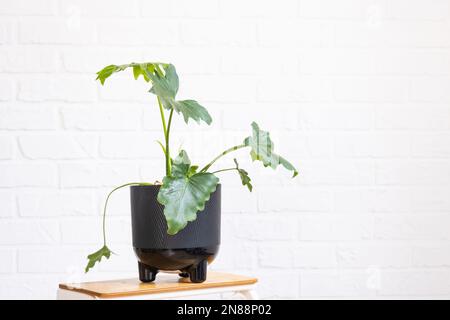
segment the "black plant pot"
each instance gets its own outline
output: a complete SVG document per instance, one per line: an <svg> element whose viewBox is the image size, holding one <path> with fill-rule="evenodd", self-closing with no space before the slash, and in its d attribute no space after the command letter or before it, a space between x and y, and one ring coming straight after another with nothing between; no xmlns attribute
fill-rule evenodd
<svg viewBox="0 0 450 320"><path fill-rule="evenodd" d="M140 282L151 282L155 280L156 274L160 271L178 271L181 277L189 277L192 282L202 282L206 280L207 272L207 265L213 261L218 252L220 243L221 201L221 188L220 184L207 202L203 211L197 213L197 220L188 223L186 227L175 235L167 235L167 223L163 213L164 207L156 200L160 188L159 184L150 186L130 186L131 200L132 234L134 251L138 259Z"/></svg>

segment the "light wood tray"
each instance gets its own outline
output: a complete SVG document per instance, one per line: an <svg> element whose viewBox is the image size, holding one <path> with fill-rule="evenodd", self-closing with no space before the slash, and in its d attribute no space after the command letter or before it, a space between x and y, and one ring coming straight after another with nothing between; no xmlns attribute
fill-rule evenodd
<svg viewBox="0 0 450 320"><path fill-rule="evenodd" d="M257 282L256 278L226 273L216 272L209 272L206 282L200 283L191 283L187 278L179 278L178 275L163 276L157 277L154 283L142 283L137 278L129 279L114 280L93 282L89 282L73 284L60 284L58 288L86 294L101 298L125 297L127 296L147 294L154 294L181 291L223 287L232 286L250 285Z"/></svg>

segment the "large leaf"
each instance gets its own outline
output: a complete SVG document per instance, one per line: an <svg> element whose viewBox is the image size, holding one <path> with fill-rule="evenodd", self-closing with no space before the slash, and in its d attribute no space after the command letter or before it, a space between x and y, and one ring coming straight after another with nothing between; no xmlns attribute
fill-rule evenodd
<svg viewBox="0 0 450 320"><path fill-rule="evenodd" d="M196 101L194 100L184 100L180 101L172 101L172 107L179 113L181 112L186 123L188 123L188 119L194 119L198 124L201 120L210 125L212 121L211 117L207 110Z"/></svg>
<svg viewBox="0 0 450 320"><path fill-rule="evenodd" d="M271 166L274 170L280 164L289 171L293 171L293 177L297 176L298 172L294 166L288 161L284 158L278 155L273 152L274 146L273 142L270 138L270 134L266 131L260 130L259 126L253 121L252 126L253 131L252 136L248 137L244 140L244 144L251 147L250 155L251 155L253 161L260 160L265 167Z"/></svg>
<svg viewBox="0 0 450 320"><path fill-rule="evenodd" d="M251 179L248 175L248 172L245 170L240 168L238 163L236 159L234 159L234 161L236 165L236 169L238 172L240 176L241 180L243 186L247 186L247 187L251 193L253 187L251 183Z"/></svg>
<svg viewBox="0 0 450 320"><path fill-rule="evenodd" d="M153 85L149 91L160 97L167 99L174 99L178 91L179 85L179 79L174 66L170 63L165 69L164 67L165 73L163 77L158 72L152 73L150 72L146 73L151 80Z"/></svg>
<svg viewBox="0 0 450 320"><path fill-rule="evenodd" d="M108 259L109 259L112 252L105 244L101 249L89 255L88 256L88 263L85 269L86 274L89 270L89 269L93 268L96 263L101 261L102 258L105 257Z"/></svg>
<svg viewBox="0 0 450 320"><path fill-rule="evenodd" d="M164 206L164 213L168 226L168 234L172 235L176 234L186 226L188 222L193 221L197 218L197 212L203 210L207 201L209 200L211 193L215 191L219 180L217 177L210 173L195 173L194 167L190 165L190 161L185 151L181 151L178 157L173 161L172 170L172 176L168 176L164 177L163 182L158 195L158 201Z"/></svg>

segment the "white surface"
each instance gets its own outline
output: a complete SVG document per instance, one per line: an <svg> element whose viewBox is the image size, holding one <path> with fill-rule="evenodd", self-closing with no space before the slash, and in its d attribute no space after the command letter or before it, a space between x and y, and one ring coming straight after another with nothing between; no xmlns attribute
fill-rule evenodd
<svg viewBox="0 0 450 320"><path fill-rule="evenodd" d="M104 298L91 296L83 293L61 289L57 289L57 299L60 300L150 300L173 299L197 299L201 298L210 299L214 299L214 297L219 297L220 299L224 299L231 294L233 299L256 300L258 299L258 295L256 291L255 285L242 285L240 286L234 286L215 288L211 288L195 290L187 290L154 294L145 294L122 297Z"/></svg>
<svg viewBox="0 0 450 320"><path fill-rule="evenodd" d="M320 0L248 1L226 0L141 0L114 1L0 0L0 298L54 298L57 283L137 275L137 265L130 247L129 207L127 190L115 194L109 206L108 233L112 249L120 254L87 275L82 274L86 255L101 246L100 210L107 190L127 181L162 179L163 165L160 148L154 141L162 138L155 101L143 81L135 82L130 73L113 77L104 87L94 82L95 72L108 64L152 60L170 61L176 65L180 78L180 98L195 98L208 108L215 121L210 128L193 124L186 126L178 116L173 123L172 150L184 147L195 162L202 164L249 133L250 122L254 120L272 133L276 149L299 167L300 177L292 181L281 169L278 174L250 162L245 152L239 155L241 166L250 172L255 188L252 195L242 188L236 175L223 175L223 247L213 268L258 276L261 298L360 297L410 298L415 297L450 297L450 30L450 0ZM231 157L220 166L232 164Z"/></svg>

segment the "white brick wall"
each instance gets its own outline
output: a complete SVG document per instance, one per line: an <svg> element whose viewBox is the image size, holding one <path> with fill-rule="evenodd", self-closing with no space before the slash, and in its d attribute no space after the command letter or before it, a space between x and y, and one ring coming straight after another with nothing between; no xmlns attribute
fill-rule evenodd
<svg viewBox="0 0 450 320"><path fill-rule="evenodd" d="M108 0L0 0L0 298L54 298L57 282L136 276L136 264L131 248L128 194L124 189L112 198L108 227L112 250L121 253L86 276L82 273L86 256L101 243L101 208L107 189L128 181L161 179L163 171L161 152L154 140L162 138L154 97L146 92L146 84L133 81L131 74L120 74L102 87L95 82L95 72L107 64L147 60L169 61L176 65L181 79L180 96L196 98L208 107L215 120L210 128L193 124L188 129L178 116L173 127L173 148L186 147L194 161L203 162L247 134L252 119L271 131L279 151L299 167L301 175L293 181L281 170L275 173L244 158L241 165L249 171L256 187L250 195L235 176L223 176L223 248L212 268L255 275L260 278L260 295L265 298L340 297L450 297L450 0L322 0L248 1L226 0Z"/></svg>

